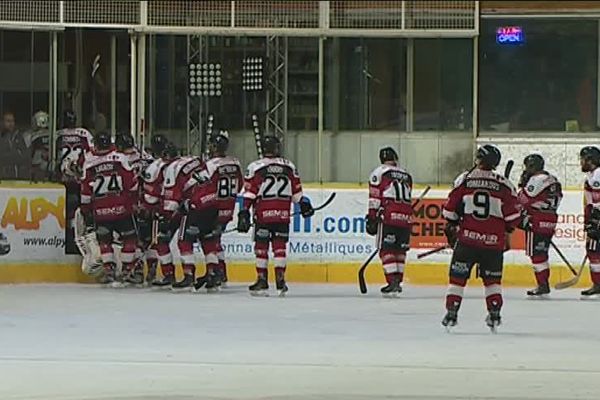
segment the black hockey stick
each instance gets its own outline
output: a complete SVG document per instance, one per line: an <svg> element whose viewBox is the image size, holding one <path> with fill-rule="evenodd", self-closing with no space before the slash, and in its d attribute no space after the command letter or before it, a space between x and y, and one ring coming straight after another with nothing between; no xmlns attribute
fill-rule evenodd
<svg viewBox="0 0 600 400"><path fill-rule="evenodd" d="M335 198L337 194L336 192L332 192L325 202L318 206L314 208L313 207L313 211L319 211L323 209L329 205ZM295 212L291 215L292 217L300 215L301 213L302 212L298 211L296 212Z"/></svg>
<svg viewBox="0 0 600 400"><path fill-rule="evenodd" d="M504 173L504 177L508 179L510 178L510 175L514 165L514 161L512 159L508 161L505 167Z"/></svg>
<svg viewBox="0 0 600 400"><path fill-rule="evenodd" d="M359 289L362 295L367 293L367 287L366 283L365 276L366 269L375 256L379 251L377 247L365 262L361 266L359 269L358 274ZM424 196L428 193L431 188L430 186L427 186L420 195L418 199L411 205L413 209L423 200Z"/></svg>
<svg viewBox="0 0 600 400"><path fill-rule="evenodd" d="M444 250L449 249L451 248L449 244L446 244L444 245L431 250L421 253L417 255L417 259L421 259L432 255L440 252Z"/></svg>
<svg viewBox="0 0 600 400"><path fill-rule="evenodd" d="M367 287L366 282L364 276L366 268L377 254L379 250L380 249L375 249L368 258L361 266L359 270L359 277L358 279L359 283L359 287L361 294L366 294L367 292Z"/></svg>
<svg viewBox="0 0 600 400"><path fill-rule="evenodd" d="M574 276L577 276L578 273L572 266L561 251L551 239L550 244L552 247L563 261L567 266Z"/></svg>
<svg viewBox="0 0 600 400"><path fill-rule="evenodd" d="M325 202L318 206L312 209L316 212L323 209L329 205L335 198L337 194L336 192L332 192ZM224 234L234 232L238 230L237 228L238 227L234 228L223 231ZM291 215L292 217L300 215L300 212L296 212ZM253 227L254 224L249 225Z"/></svg>

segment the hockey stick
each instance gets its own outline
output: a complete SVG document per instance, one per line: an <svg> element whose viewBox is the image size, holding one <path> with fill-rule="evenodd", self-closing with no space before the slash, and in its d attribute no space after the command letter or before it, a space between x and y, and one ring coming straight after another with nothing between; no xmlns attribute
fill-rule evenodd
<svg viewBox="0 0 600 400"><path fill-rule="evenodd" d="M204 137L201 143L202 150L201 152L204 158L204 160L208 160L209 158L209 148L208 143L213 133L214 123L214 115L210 112L207 117L207 124Z"/></svg>
<svg viewBox="0 0 600 400"><path fill-rule="evenodd" d="M514 161L512 159L508 161L505 167L504 173L504 177L508 179L510 178L510 174L512 170L514 165Z"/></svg>
<svg viewBox="0 0 600 400"><path fill-rule="evenodd" d="M336 192L332 192L325 202L318 206L312 209L316 212L323 209L329 205L335 198L337 194ZM223 231L223 234L234 232L238 230L237 228L238 227L234 228ZM296 212L290 215L292 217L300 215L300 212ZM253 227L254 224L249 225Z"/></svg>
<svg viewBox="0 0 600 400"><path fill-rule="evenodd" d="M587 260L588 258L587 253L578 271L577 272L576 276L571 279L564 282L560 282L555 285L555 290L560 290L568 288L578 283L579 280L581 276Z"/></svg>
<svg viewBox="0 0 600 400"><path fill-rule="evenodd" d="M417 259L421 259L432 255L447 249L449 249L451 248L449 244L446 244L444 245L431 250L421 253L417 255Z"/></svg>
<svg viewBox="0 0 600 400"><path fill-rule="evenodd" d="M92 104L92 123L95 127L97 119L98 110L97 109L97 94L96 81L95 77L100 67L100 61L101 57L100 54L97 54L92 62L91 79Z"/></svg>
<svg viewBox="0 0 600 400"><path fill-rule="evenodd" d="M552 247L560 257L567 266L574 276L576 276L578 272L575 270L566 258L562 252L556 245L553 241L550 241L550 244Z"/></svg>
<svg viewBox="0 0 600 400"><path fill-rule="evenodd" d="M319 211L323 209L329 205L335 198L337 194L336 192L332 192L325 202L318 206L314 208L313 207L313 211ZM296 212L295 212L291 215L292 217L300 215L301 213L302 212L298 211Z"/></svg>
<svg viewBox="0 0 600 400"><path fill-rule="evenodd" d="M375 256L379 251L377 247L365 262L361 266L359 269L358 274L359 289L362 295L367 293L367 287L366 283L365 276L366 269ZM411 205L413 209L420 203L431 188L430 186L427 186L420 195L418 199Z"/></svg>
<svg viewBox="0 0 600 400"><path fill-rule="evenodd" d="M255 112L251 116L252 121L252 125L255 141L257 153L259 158L263 158L262 141L262 133L260 130L259 125L258 116Z"/></svg>

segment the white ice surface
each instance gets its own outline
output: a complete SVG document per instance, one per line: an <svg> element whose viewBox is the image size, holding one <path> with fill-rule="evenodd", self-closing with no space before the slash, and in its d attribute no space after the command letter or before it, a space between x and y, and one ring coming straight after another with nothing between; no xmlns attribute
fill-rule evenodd
<svg viewBox="0 0 600 400"><path fill-rule="evenodd" d="M455 331L449 334L441 327L444 287L407 287L400 299L381 299L377 287L370 287L370 294L361 298L355 285L292 285L288 298L252 298L240 284L216 294L176 294L135 289L115 290L76 285L0 286L0 400L21 399L249 399L306 400L455 399L600 399L600 302L580 301L576 291L553 292L553 301L526 300L522 289L507 290L503 324L498 335L492 335L482 322L485 315L481 288L469 289Z"/></svg>

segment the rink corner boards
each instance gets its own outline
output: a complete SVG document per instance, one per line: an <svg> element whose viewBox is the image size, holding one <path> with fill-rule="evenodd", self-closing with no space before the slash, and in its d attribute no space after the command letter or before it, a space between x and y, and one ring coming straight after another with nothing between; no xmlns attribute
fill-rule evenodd
<svg viewBox="0 0 600 400"><path fill-rule="evenodd" d="M79 265L64 263L0 263L0 283L6 284L17 283L94 283L93 279L83 274ZM360 263L326 263L320 264L298 263L290 263L288 267L287 276L289 283L313 283L352 284L357 282L357 273ZM416 285L447 285L448 268L447 264L412 264L408 263L405 273L405 283ZM506 286L525 287L535 285L534 275L531 267L524 265L505 265L503 283ZM248 263L231 263L228 268L229 281L234 282L250 282L254 280L256 274L254 264ZM381 265L375 263L367 269L366 277L369 284L384 284L384 279ZM551 284L570 279L572 275L566 267L560 266L551 266ZM589 274L584 273L577 287L590 286ZM204 267L198 267L197 275L204 274ZM177 273L181 279L181 272L179 267ZM271 268L270 277L275 277ZM471 277L475 278L475 270Z"/></svg>

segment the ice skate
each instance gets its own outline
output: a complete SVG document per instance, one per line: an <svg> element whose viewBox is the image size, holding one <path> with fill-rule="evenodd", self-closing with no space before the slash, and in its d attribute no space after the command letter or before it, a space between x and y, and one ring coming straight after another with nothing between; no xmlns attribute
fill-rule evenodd
<svg viewBox="0 0 600 400"><path fill-rule="evenodd" d="M389 284L381 288L381 292L383 297L388 298L392 298L396 297L402 292L402 288L398 279L393 279Z"/></svg>
<svg viewBox="0 0 600 400"><path fill-rule="evenodd" d="M157 279L152 282L152 287L158 289L166 289L170 288L173 284L175 280L173 273L165 276L160 280Z"/></svg>
<svg viewBox="0 0 600 400"><path fill-rule="evenodd" d="M148 266L148 270L145 281L145 286L151 286L152 284L156 279L157 266L155 265L149 264Z"/></svg>
<svg viewBox="0 0 600 400"><path fill-rule="evenodd" d="M193 286L194 286L194 291L197 292L205 286L207 282L207 274L197 278Z"/></svg>
<svg viewBox="0 0 600 400"><path fill-rule="evenodd" d="M177 292L191 291L193 287L194 282L194 278L192 274L184 274L184 278L180 281L172 284L172 291Z"/></svg>
<svg viewBox="0 0 600 400"><path fill-rule="evenodd" d="M137 287L143 287L144 281L143 270L137 268L132 271L126 275L124 281L128 284Z"/></svg>
<svg viewBox="0 0 600 400"><path fill-rule="evenodd" d="M596 299L600 298L600 288L600 284L594 284L591 288L581 291L581 295L583 299Z"/></svg>
<svg viewBox="0 0 600 400"><path fill-rule="evenodd" d="M486 318L486 324L490 329L492 333L497 333L497 328L500 324L501 326L501 321L500 310L490 310L488 315Z"/></svg>
<svg viewBox="0 0 600 400"><path fill-rule="evenodd" d="M266 278L261 276L257 277L257 281L253 284L249 286L250 294L253 296L268 296L268 292L269 286Z"/></svg>
<svg viewBox="0 0 600 400"><path fill-rule="evenodd" d="M533 298L548 298L548 296L547 296L550 292L550 287L548 283L544 283L539 285L535 288L527 291L527 295Z"/></svg>
<svg viewBox="0 0 600 400"><path fill-rule="evenodd" d="M458 310L456 309L449 309L441 322L441 323L446 329L449 333L451 327L453 327L457 325L457 316Z"/></svg>
<svg viewBox="0 0 600 400"><path fill-rule="evenodd" d="M214 272L211 272L206 274L206 288L208 293L215 293L219 291L220 284L220 280Z"/></svg>
<svg viewBox="0 0 600 400"><path fill-rule="evenodd" d="M225 288L225 287L229 286L227 285L228 281L227 270L225 266L223 266L223 267L219 269L220 278L221 282L221 287Z"/></svg>
<svg viewBox="0 0 600 400"><path fill-rule="evenodd" d="M119 287L119 283L117 280L115 270L115 266L111 264L110 266L105 266L103 275L100 277L99 282L101 284L111 288L115 287Z"/></svg>
<svg viewBox="0 0 600 400"><path fill-rule="evenodd" d="M278 272L276 275L276 287L279 297L285 297L285 296L289 289L285 281L285 277L283 272Z"/></svg>

